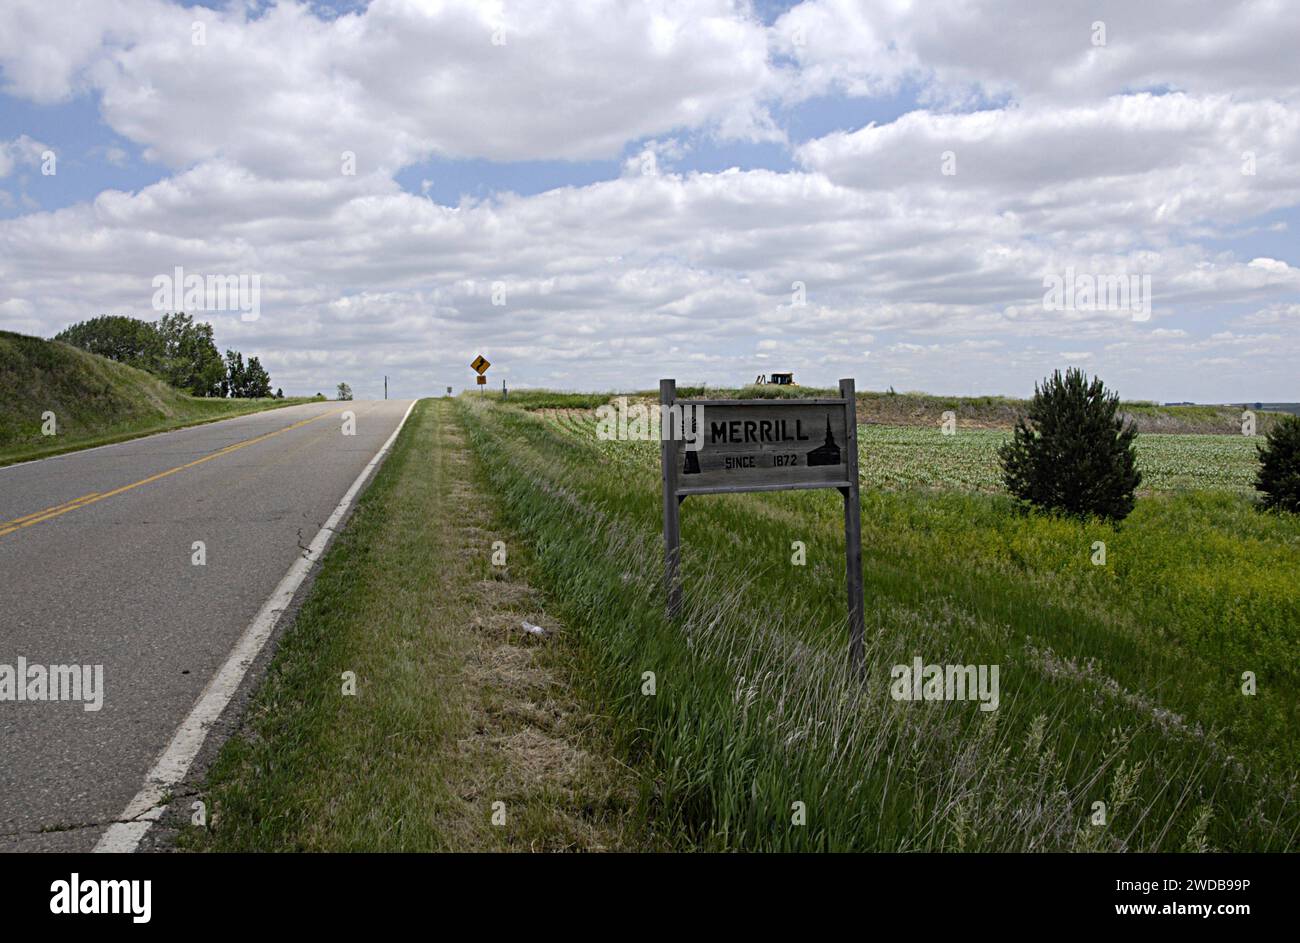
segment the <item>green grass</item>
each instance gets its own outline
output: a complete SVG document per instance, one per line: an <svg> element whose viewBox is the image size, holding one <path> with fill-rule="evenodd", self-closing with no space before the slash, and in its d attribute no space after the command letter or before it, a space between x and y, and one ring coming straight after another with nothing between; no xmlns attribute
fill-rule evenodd
<svg viewBox="0 0 1300 943"><path fill-rule="evenodd" d="M150 374L57 342L0 330L0 466L108 444L168 430L310 401L304 398L242 400L192 397L181 393ZM55 435L43 435L44 413L55 414Z"/></svg>
<svg viewBox="0 0 1300 943"><path fill-rule="evenodd" d="M518 577L529 570L529 552L494 523L488 498L472 487L473 471L454 426L450 399L421 400L343 530L335 539L293 624L286 630L238 734L225 743L208 774L202 795L213 813L210 829L186 828L178 839L183 848L207 851L427 851L625 847L632 841L625 818L632 801L624 775L569 747L567 736L598 757L597 733L570 730L552 678L572 667L563 633L532 649L518 628L521 618L543 619L528 607L518 613L492 596L528 599ZM509 542L508 573L489 566L495 539ZM349 670L356 675L356 696L343 696L340 677ZM490 823L494 801L507 804L506 826ZM557 779L554 767L576 766L573 782ZM545 735L520 718L541 714ZM511 641L504 641L496 626L513 627Z"/></svg>
<svg viewBox="0 0 1300 943"><path fill-rule="evenodd" d="M207 850L448 849L451 839L436 824L440 818L453 819L457 800L436 763L426 763L429 751L444 756L459 709L455 687L447 681L445 666L455 660L447 638L425 630L434 608L429 570L396 564L396 558L427 560L431 550L441 554L441 535L410 517L413 505L432 501L447 485L438 465L423 469L427 474L405 474L429 449L435 430L426 406L422 403L330 549L292 629L285 634L246 718L252 733L228 740L209 774L209 794L216 824L210 832L191 830L182 837L183 846ZM358 695L341 696L343 672L356 672Z"/></svg>
<svg viewBox="0 0 1300 943"><path fill-rule="evenodd" d="M867 684L861 687L846 670L842 525L838 494L819 492L691 498L682 509L686 611L679 625L662 615L660 501L655 443L597 442L585 416L563 413L545 418L469 399L458 404L493 486L504 500L509 520L534 547L541 582L578 635L587 661L585 698L611 718L621 750L642 776L644 813L685 847L799 850L1296 850L1300 816L1295 807L1300 649L1300 522L1259 512L1237 489L1190 493L1168 472L1170 491L1147 496L1120 527L1023 514L1004 496L959 488L869 487L863 494L864 575L867 595ZM917 655L928 663L1000 665L1002 706L989 715L969 703L897 703L886 694L891 668ZM791 542L807 544L808 565L791 566ZM1108 826L1089 824L1096 801L1108 803ZM1245 670L1258 675L1258 695L1240 693ZM808 825L791 825L793 802L806 803ZM640 693L646 670L659 679L655 697ZM1106 565L1092 565L1094 541L1106 542ZM1169 446L1191 462L1193 442Z"/></svg>
<svg viewBox="0 0 1300 943"><path fill-rule="evenodd" d="M205 850L586 848L581 818L617 821L618 846L724 850L1066 851L1295 850L1300 842L1296 758L1300 743L1300 520L1258 512L1230 472L1202 478L1214 489L1189 489L1176 470L1241 460L1218 436L1168 436L1146 457L1172 456L1163 481L1121 526L1024 513L973 473L1002 432L864 428L862 519L867 610L866 684L847 667L841 502L833 491L690 498L682 512L686 612L675 624L664 617L657 444L596 441L591 412L572 405L521 407L472 396L421 403L330 553L294 626L286 632L241 733L225 745L204 789L217 824L182 834L182 845ZM475 772L464 747L486 721L536 709L494 695L477 714L462 626L483 621L475 601L488 577L485 546L500 534L564 630L554 648L601 744L626 764L635 787L626 798L598 774L581 790L513 786L509 832L488 828L483 804L504 789L499 771ZM998 665L1001 706L989 714L970 702L906 703L888 697L890 669L919 655L926 663ZM885 440L899 447L895 468L930 466L924 481L874 469ZM458 442L463 427L478 471L448 465ZM340 698L337 678L356 670L362 695ZM489 522L477 509L478 491L490 490L497 510ZM791 564L792 541L807 545L807 565ZM973 452L967 463L948 464L954 443ZM1091 825L1095 802L1106 802L1108 825ZM1257 676L1258 694L1242 695L1242 672ZM1094 565L1097 542L1105 542L1106 564ZM799 802L808 822L791 822Z"/></svg>

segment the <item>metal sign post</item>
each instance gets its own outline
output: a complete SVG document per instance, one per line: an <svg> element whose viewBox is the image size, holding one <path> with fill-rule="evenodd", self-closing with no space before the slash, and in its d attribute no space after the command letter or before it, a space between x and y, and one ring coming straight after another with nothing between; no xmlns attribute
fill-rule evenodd
<svg viewBox="0 0 1300 943"><path fill-rule="evenodd" d="M690 431L700 439L685 449L678 434L662 434L661 451L667 609L670 619L681 615L682 591L679 576L680 552L680 504L691 495L836 487L844 497L847 589L851 663L860 670L863 666L865 621L856 420L855 382L852 378L840 380L838 399L677 400L675 379L660 379L660 407L663 416L691 415L699 425ZM683 432L674 429L665 421L663 432Z"/></svg>

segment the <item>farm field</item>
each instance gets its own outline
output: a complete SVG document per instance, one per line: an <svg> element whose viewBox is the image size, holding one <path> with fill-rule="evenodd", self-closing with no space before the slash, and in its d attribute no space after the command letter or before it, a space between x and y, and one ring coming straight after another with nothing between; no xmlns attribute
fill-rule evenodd
<svg viewBox="0 0 1300 943"><path fill-rule="evenodd" d="M1011 437L1008 429L958 428L953 435L944 436L937 425L925 426L866 424L859 426L861 480L864 487L891 489L919 487L1002 491L997 453L1000 446ZM1257 447L1263 438L1238 435L1143 433L1137 439L1138 462L1143 475L1141 493L1203 489L1251 494L1257 465ZM542 415L574 435L595 438L595 410L569 409L539 409ZM656 443L610 443L624 459L635 461L658 460Z"/></svg>
<svg viewBox="0 0 1300 943"><path fill-rule="evenodd" d="M1295 807L1300 649L1300 524L1257 512L1247 494L1255 443L1226 436L1143 436L1138 440L1148 491L1120 527L1023 514L996 487L996 450L1004 431L862 428L864 570L867 590L867 684L850 677L845 664L843 548L839 496L823 492L693 498L682 507L685 618L672 625L662 616L660 506L656 442L597 441L588 411L520 408L466 397L456 404L487 480L536 556L539 581L583 651L588 701L606 715L625 758L643 779L642 813L691 848L957 850L1296 850L1300 816ZM916 658L929 663L998 664L1001 672L1001 707L985 714L971 702L905 703L887 696L890 667ZM807 545L806 566L791 563L792 541ZM1242 694L1243 672L1256 676L1258 694ZM1097 802L1106 803L1106 825L1092 824ZM644 695L645 672L654 672L658 692ZM1093 565L1098 540L1106 544L1106 563ZM807 824L792 823L801 802Z"/></svg>
<svg viewBox="0 0 1300 943"><path fill-rule="evenodd" d="M1000 446L1011 437L1009 432L997 429L959 429L951 436L943 436L938 428L868 425L859 428L864 486L888 488L920 486L998 491L1002 490L997 452ZM1138 463L1143 475L1142 492L1206 489L1253 493L1259 439L1238 435L1172 434L1144 433L1137 438Z"/></svg>

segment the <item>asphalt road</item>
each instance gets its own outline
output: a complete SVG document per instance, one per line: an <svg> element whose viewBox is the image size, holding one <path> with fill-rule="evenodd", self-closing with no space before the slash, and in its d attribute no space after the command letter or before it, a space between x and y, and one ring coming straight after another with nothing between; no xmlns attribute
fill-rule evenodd
<svg viewBox="0 0 1300 943"><path fill-rule="evenodd" d="M152 765L252 620L361 472L399 425L410 401L360 401L300 405L0 469L0 672L24 658L28 665L103 665L102 709L85 711L83 702L0 700L0 850L89 850L139 791ZM355 435L343 435L344 409L355 412ZM194 542L204 543L206 564L194 565Z"/></svg>

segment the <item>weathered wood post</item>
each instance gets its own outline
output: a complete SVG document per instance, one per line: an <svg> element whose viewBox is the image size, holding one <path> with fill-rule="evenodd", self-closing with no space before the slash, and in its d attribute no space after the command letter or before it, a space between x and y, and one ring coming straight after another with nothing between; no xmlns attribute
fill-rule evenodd
<svg viewBox="0 0 1300 943"><path fill-rule="evenodd" d="M660 380L660 420L664 549L664 579L669 619L680 617L683 596L680 578L680 506L687 496L834 487L843 494L850 664L862 675L864 668L865 616L857 440L855 383L852 378L840 380L838 397L811 397L786 400L750 399L678 400L675 379ZM687 411L691 411L691 443L684 445ZM711 410L706 428L700 411ZM682 462L682 448L690 448Z"/></svg>
<svg viewBox="0 0 1300 943"><path fill-rule="evenodd" d="M846 403L846 471L849 485L840 489L844 497L846 553L846 575L848 603L850 646L850 663L860 673L864 671L864 650L865 616L861 538L861 515L859 485L855 382L851 377L839 381L839 390Z"/></svg>
<svg viewBox="0 0 1300 943"><path fill-rule="evenodd" d="M674 620L681 614L682 590L679 576L680 546L680 502L677 494L678 482L677 464L679 444L672 421L671 410L676 400L675 379L660 379L660 397L661 419L660 427L663 505L663 527L665 554L664 580L667 599L667 616Z"/></svg>

